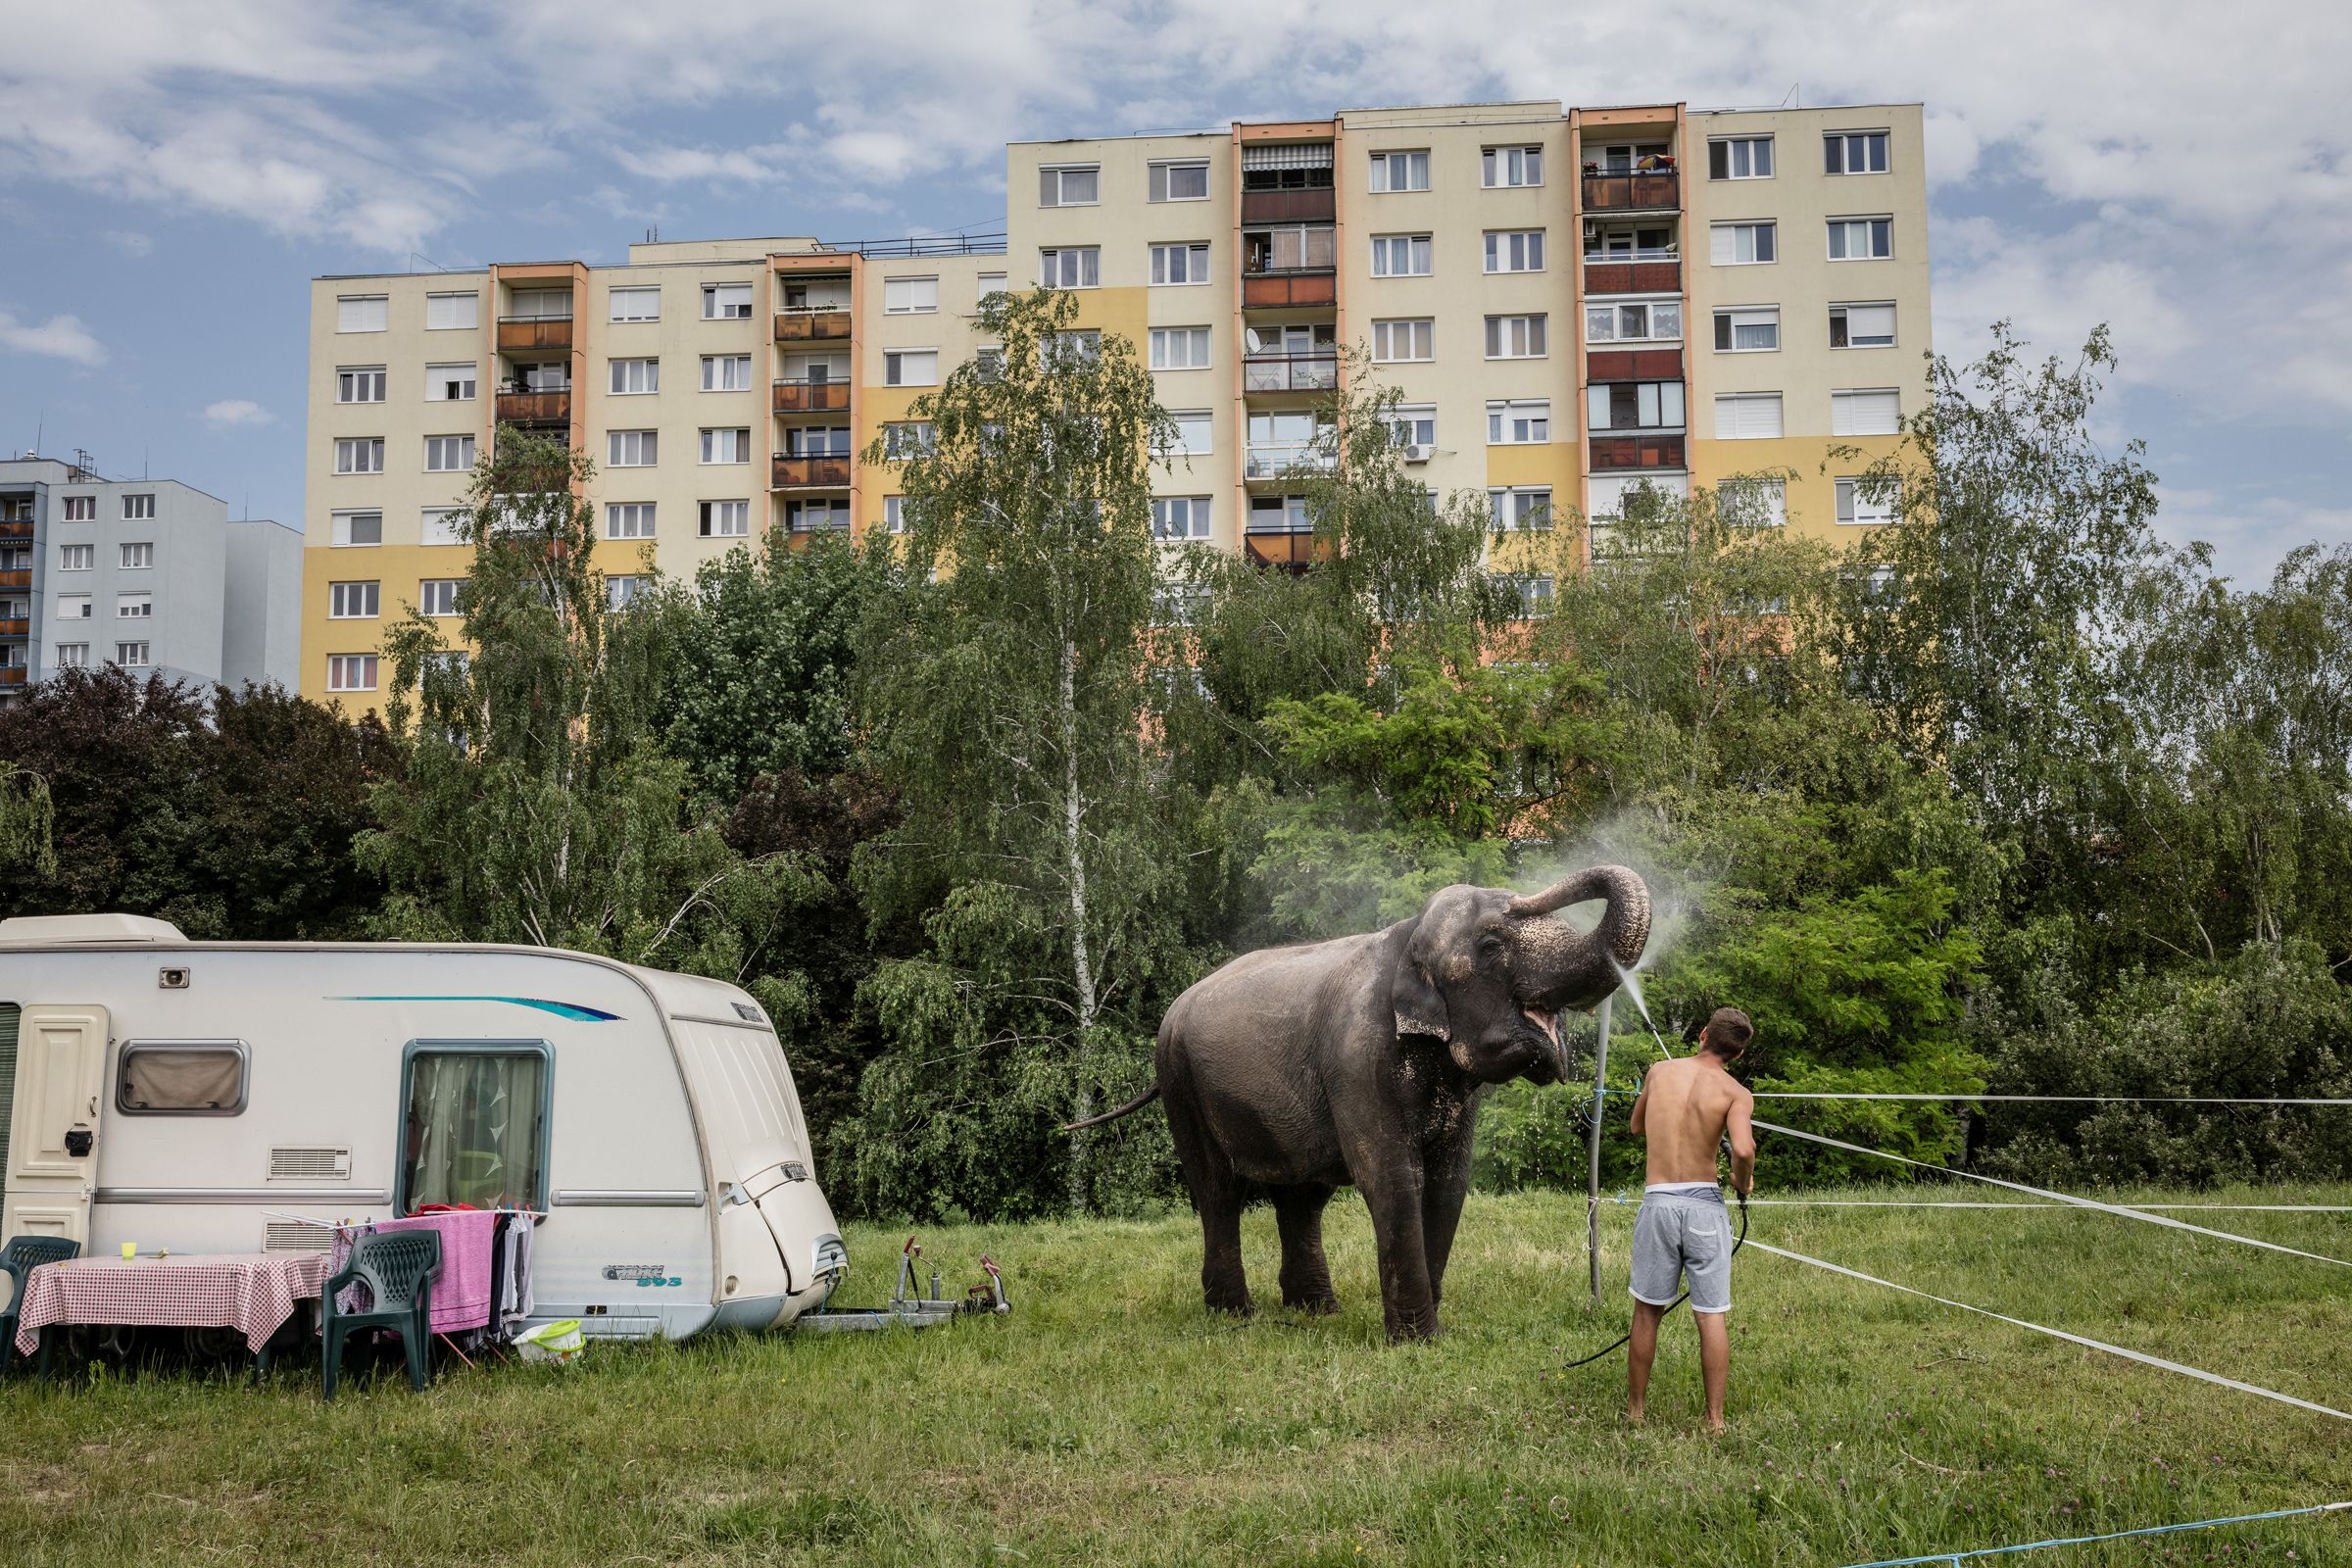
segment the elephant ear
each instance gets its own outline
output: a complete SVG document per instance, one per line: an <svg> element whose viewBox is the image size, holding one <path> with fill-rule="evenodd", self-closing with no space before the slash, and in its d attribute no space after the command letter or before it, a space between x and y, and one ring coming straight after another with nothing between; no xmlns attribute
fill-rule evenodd
<svg viewBox="0 0 2352 1568"><path fill-rule="evenodd" d="M1420 1034L1450 1042L1449 1016L1443 997L1427 973L1415 950L1418 942L1409 942L1396 962L1392 982L1395 1024L1399 1034Z"/></svg>

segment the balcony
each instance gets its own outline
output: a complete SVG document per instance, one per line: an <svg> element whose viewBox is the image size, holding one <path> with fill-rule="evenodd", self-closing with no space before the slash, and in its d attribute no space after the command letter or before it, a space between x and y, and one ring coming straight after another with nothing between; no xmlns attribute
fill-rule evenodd
<svg viewBox="0 0 2352 1568"><path fill-rule="evenodd" d="M1298 221L1333 221L1336 218L1336 191L1328 188L1243 192L1241 220L1245 223Z"/></svg>
<svg viewBox="0 0 2352 1568"><path fill-rule="evenodd" d="M1244 389L1251 393L1329 390L1336 387L1338 380L1338 359L1336 353L1294 356L1262 356L1247 358L1244 362Z"/></svg>
<svg viewBox="0 0 2352 1568"><path fill-rule="evenodd" d="M774 381L772 391L772 413L779 415L838 413L849 411L851 387L847 381L813 381L779 378Z"/></svg>
<svg viewBox="0 0 2352 1568"><path fill-rule="evenodd" d="M30 622L25 618L0 618L0 640L19 640L28 637Z"/></svg>
<svg viewBox="0 0 2352 1568"><path fill-rule="evenodd" d="M500 391L496 396L496 418L501 423L520 425L569 424L571 391L562 389L533 391Z"/></svg>
<svg viewBox="0 0 2352 1568"><path fill-rule="evenodd" d="M32 572L28 565L24 568L0 570L0 589L29 589L32 585Z"/></svg>
<svg viewBox="0 0 2352 1568"><path fill-rule="evenodd" d="M1637 252L1630 256L1619 254L1587 256L1584 265L1586 295L1679 293L1682 287L1681 261L1677 252L1652 250Z"/></svg>
<svg viewBox="0 0 2352 1568"><path fill-rule="evenodd" d="M826 488L839 489L851 486L854 459L847 456L793 456L774 454L771 463L771 488L777 490Z"/></svg>
<svg viewBox="0 0 2352 1568"><path fill-rule="evenodd" d="M1588 381L1594 383L1624 381L1680 381L1683 377L1682 348L1676 347L1635 350L1592 350L1589 354Z"/></svg>
<svg viewBox="0 0 2352 1568"><path fill-rule="evenodd" d="M1243 541L1245 555L1253 564L1302 572L1312 564L1329 558L1329 545L1319 544L1312 530L1253 530L1245 533Z"/></svg>
<svg viewBox="0 0 2352 1568"><path fill-rule="evenodd" d="M1248 273L1243 278L1243 309L1248 310L1267 310L1332 306L1336 304L1337 285L1336 269L1320 268Z"/></svg>
<svg viewBox="0 0 2352 1568"><path fill-rule="evenodd" d="M573 343L573 323L571 318L499 318L497 325L497 349L502 353L545 351L569 351Z"/></svg>
<svg viewBox="0 0 2352 1568"><path fill-rule="evenodd" d="M793 343L818 341L849 341L853 335L853 316L846 307L797 307L779 310L774 317L774 340L780 343Z"/></svg>
<svg viewBox="0 0 2352 1568"><path fill-rule="evenodd" d="M33 537L34 521L29 518L0 519L0 541L28 541Z"/></svg>
<svg viewBox="0 0 2352 1568"><path fill-rule="evenodd" d="M20 665L0 668L0 686L21 686L26 684L27 674L25 667Z"/></svg>
<svg viewBox="0 0 2352 1568"><path fill-rule="evenodd" d="M1336 468L1336 454L1324 447L1313 445L1277 444L1249 446L1244 476L1250 480L1277 480L1297 471L1331 472Z"/></svg>
<svg viewBox="0 0 2352 1568"><path fill-rule="evenodd" d="M1680 209L1679 173L1671 170L1663 171L1587 173L1582 175L1582 204L1587 214Z"/></svg>
<svg viewBox="0 0 2352 1568"><path fill-rule="evenodd" d="M1686 437L1684 431L1660 431L1590 432L1591 473L1682 470L1686 466Z"/></svg>

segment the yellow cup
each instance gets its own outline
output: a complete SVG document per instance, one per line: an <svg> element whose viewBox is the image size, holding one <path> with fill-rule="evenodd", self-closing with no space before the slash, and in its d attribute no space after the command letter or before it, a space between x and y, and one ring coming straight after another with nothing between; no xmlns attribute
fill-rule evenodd
<svg viewBox="0 0 2352 1568"><path fill-rule="evenodd" d="M136 1242L123 1242L121 1248L121 1255L125 1260L130 1260L136 1257Z"/></svg>

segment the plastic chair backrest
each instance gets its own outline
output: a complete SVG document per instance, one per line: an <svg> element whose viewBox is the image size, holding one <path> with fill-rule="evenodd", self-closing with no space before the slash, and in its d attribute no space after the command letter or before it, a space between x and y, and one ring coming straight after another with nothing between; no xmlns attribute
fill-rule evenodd
<svg viewBox="0 0 2352 1568"><path fill-rule="evenodd" d="M357 1241L349 1257L349 1270L369 1286L373 1298L372 1309L377 1312L405 1309L414 1303L419 1286L438 1270L441 1260L441 1235L434 1229L372 1233Z"/></svg>
<svg viewBox="0 0 2352 1568"><path fill-rule="evenodd" d="M13 1310L16 1302L21 1299L25 1279L32 1269L47 1263L69 1260L78 1256L81 1244L70 1238L46 1235L22 1235L11 1239L0 1250L0 1273L11 1275L14 1288L4 1297L0 1297L0 1309Z"/></svg>

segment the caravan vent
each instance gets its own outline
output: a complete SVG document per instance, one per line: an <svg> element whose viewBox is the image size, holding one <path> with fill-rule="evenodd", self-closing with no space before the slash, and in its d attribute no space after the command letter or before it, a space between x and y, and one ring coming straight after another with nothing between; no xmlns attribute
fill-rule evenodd
<svg viewBox="0 0 2352 1568"><path fill-rule="evenodd" d="M269 1152L269 1179L348 1179L350 1174L350 1152L348 1147L272 1147Z"/></svg>
<svg viewBox="0 0 2352 1568"><path fill-rule="evenodd" d="M300 1223L270 1221L265 1225L264 1251L282 1253L327 1252L331 1250L333 1232L324 1226Z"/></svg>

